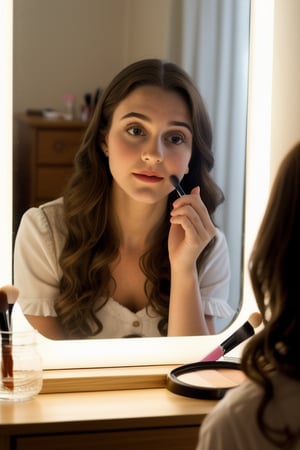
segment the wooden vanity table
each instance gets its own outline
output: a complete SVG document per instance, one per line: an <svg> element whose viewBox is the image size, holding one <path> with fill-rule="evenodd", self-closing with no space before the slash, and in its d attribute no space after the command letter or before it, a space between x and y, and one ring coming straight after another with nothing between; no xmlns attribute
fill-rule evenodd
<svg viewBox="0 0 300 450"><path fill-rule="evenodd" d="M168 366L162 367L99 369L45 371L43 390L37 397L30 401L15 403L0 403L0 450L7 450L100 450L151 450L186 450L195 449L199 427L204 418L210 411L217 401L192 399L171 393L165 387L166 374L172 369Z"/></svg>

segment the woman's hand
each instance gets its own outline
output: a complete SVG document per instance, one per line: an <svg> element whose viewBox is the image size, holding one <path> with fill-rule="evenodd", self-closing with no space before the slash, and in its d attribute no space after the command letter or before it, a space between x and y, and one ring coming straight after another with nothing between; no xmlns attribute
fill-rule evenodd
<svg viewBox="0 0 300 450"><path fill-rule="evenodd" d="M211 220L206 207L200 197L200 187L194 187L190 194L178 198L173 204L173 208L171 212L171 224L168 241L169 255L171 265L173 270L189 270L194 268L198 257L216 234L216 230Z"/></svg>

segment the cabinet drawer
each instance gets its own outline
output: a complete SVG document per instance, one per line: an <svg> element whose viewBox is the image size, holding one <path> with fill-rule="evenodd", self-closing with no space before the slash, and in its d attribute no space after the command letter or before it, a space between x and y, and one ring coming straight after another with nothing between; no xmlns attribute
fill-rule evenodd
<svg viewBox="0 0 300 450"><path fill-rule="evenodd" d="M16 441L16 450L31 450L35 449L52 450L54 449L59 450L118 450L154 450L194 450L196 446L198 437L198 426L182 427L177 427L143 429L145 430L134 429L126 431L120 430L89 433L67 434L39 436L19 437Z"/></svg>
<svg viewBox="0 0 300 450"><path fill-rule="evenodd" d="M84 133L83 130L52 130L48 131L44 130L39 132L38 133L38 138L37 162L40 164L69 164L73 162L74 156L78 149Z"/></svg>
<svg viewBox="0 0 300 450"><path fill-rule="evenodd" d="M37 199L53 199L57 197L61 196L63 188L64 188L73 171L73 166L65 167L47 168L41 167L37 169L37 178L36 180L37 184L36 189L36 195Z"/></svg>

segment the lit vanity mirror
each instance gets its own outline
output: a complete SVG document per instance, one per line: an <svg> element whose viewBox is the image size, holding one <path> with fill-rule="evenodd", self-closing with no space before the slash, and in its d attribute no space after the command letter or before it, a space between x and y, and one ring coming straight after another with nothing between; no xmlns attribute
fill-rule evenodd
<svg viewBox="0 0 300 450"><path fill-rule="evenodd" d="M231 303L237 314L233 323L220 334L202 337L126 339L69 341L50 341L40 336L45 368L87 367L182 363L199 360L205 353L248 318L249 313L254 309L253 300L241 301L242 295L246 298L247 283L241 283L243 249L245 259L247 255L247 242L243 244L244 226L244 195L246 132L246 116L251 117L247 103L248 93L249 22L250 13L249 2L225 2L230 6L226 16L224 12L225 4L206 0L193 2L194 11L190 9L191 2L179 2L161 1L148 3L143 1L105 1L93 0L88 6L101 4L102 21L104 29L113 33L115 40L104 39L103 55L99 42L93 38L93 43L99 53L100 66L92 70L80 63L85 72L85 87L94 88L107 83L113 74L129 62L145 57L159 57L173 60L183 66L195 79L199 79L199 88L207 104L212 121L215 138L216 169L215 178L225 192L226 202L217 220L227 236L231 256L232 272ZM41 104L31 95L26 97L29 90L20 83L26 79L26 74L21 74L24 61L18 62L18 57L25 54L22 49L14 48L14 112L29 108L60 107L61 95L56 100L56 104L46 104L51 97L41 96ZM31 11L24 11L24 2L15 0L14 9L14 21L19 20L14 33L21 33L15 36L14 45L22 44L21 37L28 25L22 29L22 19L38 12L34 7L35 1L41 10L49 2L33 0L26 2L26 8L31 7ZM204 62L195 67L195 35L200 42L207 41L210 32L211 46ZM242 32L241 37L234 36L230 41L235 42L238 48L224 48L227 52L223 58L230 63L226 65L221 56L222 47L216 40L216 36L224 44L223 33L227 33L229 29L234 29L236 33ZM241 166L228 168L233 172L220 173L228 158L221 150L226 140L226 145L234 154ZM116 6L125 10L117 16L124 18L124 22L113 27L112 22L115 17ZM239 18L244 22L232 23L237 7L242 4L245 9ZM69 22L74 21L70 17L83 2L71 0L72 6L68 11ZM62 17L62 3L70 4L70 0L51 1L51 8L58 8ZM205 8L210 14L210 18L218 26L217 32L213 31L207 18L203 18ZM211 50L217 47L219 54L218 64L214 65L211 61ZM67 85L61 90L72 89L70 85L76 74L66 75ZM219 91L227 92L228 99L218 100L214 94ZM231 123L225 125L220 123L219 116L231 116ZM201 36L199 23L194 23L194 17L198 17L204 30L206 24L208 31ZM34 63L30 66L27 59L28 76L34 76ZM50 83L52 67L45 79L44 89L46 94L46 81ZM222 77L232 79L232 83L222 86ZM43 78L40 71L43 66L40 59L38 63L39 79ZM31 43L41 52L47 48L39 49L36 39ZM239 91L234 94L232 90L240 81ZM220 11L211 11L211 5L219 6ZM229 324L219 324L220 331ZM87 76L91 72L96 73L96 78ZM67 28L63 28L63 35L68 36ZM214 79L214 85L209 87L208 82ZM40 90L41 86L35 82L35 88ZM129 32L128 37L124 40L124 32ZM237 202L239 206L237 210L232 209ZM155 13L158 9L161 13L159 18ZM203 57L204 44L199 56ZM152 35L159 36L157 43ZM248 213L246 209L246 234ZM233 51L238 51L237 56L233 57ZM248 193L248 180L246 190L246 201ZM230 184L237 179L238 185ZM42 16L49 19L50 13ZM159 19L168 21L160 24ZM239 201L233 196L238 193ZM230 230L232 223L237 227ZM112 48L106 48L109 41ZM214 70L214 77L208 67ZM83 90L76 95L83 95ZM226 106L221 110L224 101ZM191 32L193 26L196 32ZM260 210L256 204L256 211ZM83 47L78 46L78 51Z"/></svg>

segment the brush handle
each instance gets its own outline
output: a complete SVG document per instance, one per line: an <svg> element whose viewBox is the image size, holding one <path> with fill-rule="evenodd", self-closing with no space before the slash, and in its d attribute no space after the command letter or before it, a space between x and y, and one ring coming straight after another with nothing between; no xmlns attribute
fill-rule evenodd
<svg viewBox="0 0 300 450"><path fill-rule="evenodd" d="M186 195L185 192L179 183L178 183L175 188L179 197L181 197L185 195Z"/></svg>
<svg viewBox="0 0 300 450"><path fill-rule="evenodd" d="M172 184L175 189L176 190L179 197L186 195L185 191L183 189L180 184L178 177L175 175L170 175L169 179L171 184Z"/></svg>
<svg viewBox="0 0 300 450"><path fill-rule="evenodd" d="M225 354L224 353L222 346L218 346L203 358L199 361L201 362L210 361L216 361Z"/></svg>
<svg viewBox="0 0 300 450"><path fill-rule="evenodd" d="M0 330L8 332L9 330L9 325L7 317L6 312L1 311L0 314Z"/></svg>
<svg viewBox="0 0 300 450"><path fill-rule="evenodd" d="M254 330L251 324L247 321L237 330L217 347L213 350L201 360L201 362L206 361L216 361L227 353L234 348L254 334Z"/></svg>
<svg viewBox="0 0 300 450"><path fill-rule="evenodd" d="M12 390L14 389L13 370L13 366L12 347L11 345L6 343L2 340L1 348L2 352L2 362L1 366L2 378L2 383L7 389Z"/></svg>

